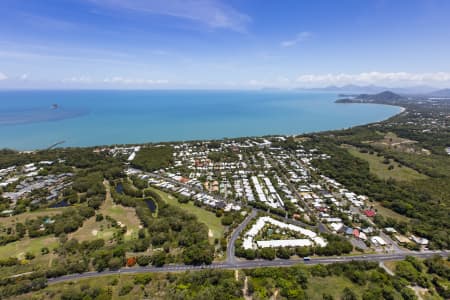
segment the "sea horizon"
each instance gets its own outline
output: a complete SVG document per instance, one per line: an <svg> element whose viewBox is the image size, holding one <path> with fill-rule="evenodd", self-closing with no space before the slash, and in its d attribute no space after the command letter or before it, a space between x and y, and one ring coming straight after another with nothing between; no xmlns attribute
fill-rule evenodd
<svg viewBox="0 0 450 300"><path fill-rule="evenodd" d="M45 149L56 143L63 142L60 147L81 147L118 144L134 144L196 140L205 140L254 136L303 134L307 133L346 128L384 120L401 112L401 107L376 104L337 104L338 93L294 90L127 90L86 90L20 90L0 91L0 101L8 101L9 106L0 108L0 148L9 148L19 150L30 150Z"/></svg>

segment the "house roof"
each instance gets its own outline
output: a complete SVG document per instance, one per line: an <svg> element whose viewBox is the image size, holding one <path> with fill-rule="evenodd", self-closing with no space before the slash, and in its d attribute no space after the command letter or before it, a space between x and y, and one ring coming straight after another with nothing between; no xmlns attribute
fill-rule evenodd
<svg viewBox="0 0 450 300"><path fill-rule="evenodd" d="M373 210L364 210L364 214L368 217L374 217L376 214L377 213Z"/></svg>

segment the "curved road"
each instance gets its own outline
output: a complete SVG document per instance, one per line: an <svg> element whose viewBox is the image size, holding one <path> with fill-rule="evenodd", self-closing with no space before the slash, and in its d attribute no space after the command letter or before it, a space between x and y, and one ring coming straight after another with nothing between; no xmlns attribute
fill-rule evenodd
<svg viewBox="0 0 450 300"><path fill-rule="evenodd" d="M236 263L235 250L235 243L243 229L247 226L250 221L257 215L257 210L253 208L251 212L244 220L233 232L228 243L227 248L226 254L227 258L227 263L232 265Z"/></svg>

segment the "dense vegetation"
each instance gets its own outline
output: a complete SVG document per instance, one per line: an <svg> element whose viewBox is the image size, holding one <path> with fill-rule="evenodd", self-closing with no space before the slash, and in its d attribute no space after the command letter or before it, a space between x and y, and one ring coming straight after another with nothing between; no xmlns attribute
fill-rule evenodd
<svg viewBox="0 0 450 300"><path fill-rule="evenodd" d="M199 265L200 264L210 264L214 257L214 247L209 244L208 237L208 229L206 225L198 221L196 217L177 207L169 205L163 201L159 195L151 190L145 190L145 199L154 201L158 208L158 215L152 214L149 208L142 197L136 197L143 194L138 189L130 187L129 183L123 182L123 194L113 192L112 195L116 202L126 206L130 206L135 207L136 212L142 223L146 228L150 238L149 242L155 248L161 248L165 250L158 253L158 265L162 265L168 262L177 261L181 261L187 264ZM181 254L175 257L169 253L178 248L183 249Z"/></svg>
<svg viewBox="0 0 450 300"><path fill-rule="evenodd" d="M146 171L152 171L161 169L169 166L173 159L173 151L172 147L168 146L161 146L159 147L147 147L143 148L138 152L136 156L132 162L132 165L138 168L142 169Z"/></svg>
<svg viewBox="0 0 450 300"><path fill-rule="evenodd" d="M394 263L392 267L396 274L391 276L375 262L354 262L307 266L300 265L284 268L265 268L249 269L237 272L222 270L206 270L182 273L125 275L106 277L101 277L91 280L84 280L51 286L34 293L35 299L112 299L120 296L124 299L138 299L142 298L157 299L241 299L245 296L256 300L263 299L350 299L360 300L405 299L409 300L418 299L411 287L418 286L426 289L426 297L432 299L448 299L449 270L448 261L437 256L423 261L410 257L403 261ZM41 286L37 280L32 286L33 279L25 278L22 286L23 290L42 289L45 285L45 281ZM14 291L10 288L2 288L3 294ZM29 295L24 295L24 299Z"/></svg>

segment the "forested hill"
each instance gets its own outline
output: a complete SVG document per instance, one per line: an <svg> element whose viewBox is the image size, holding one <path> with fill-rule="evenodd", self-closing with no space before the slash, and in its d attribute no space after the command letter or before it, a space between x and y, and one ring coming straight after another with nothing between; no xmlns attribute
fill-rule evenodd
<svg viewBox="0 0 450 300"><path fill-rule="evenodd" d="M390 91L386 91L376 94L361 94L351 98L345 98L336 100L336 103L371 103L392 104L397 104L405 102L408 98L405 97L397 94Z"/></svg>

